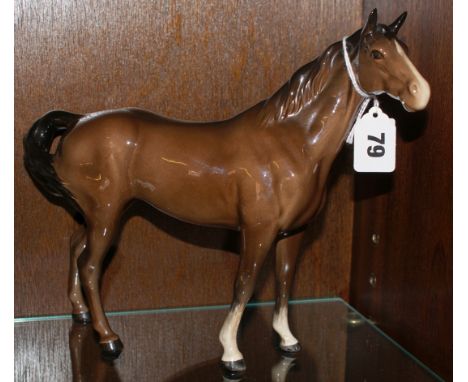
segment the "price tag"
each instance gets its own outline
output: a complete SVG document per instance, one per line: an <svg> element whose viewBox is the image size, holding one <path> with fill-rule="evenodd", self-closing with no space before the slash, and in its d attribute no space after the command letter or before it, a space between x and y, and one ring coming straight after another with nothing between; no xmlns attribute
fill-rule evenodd
<svg viewBox="0 0 468 382"><path fill-rule="evenodd" d="M396 145L396 131L395 120L390 118L378 107L374 106L369 109L369 111L356 121L354 128L354 169L358 172L373 172L386 173L395 171Z"/></svg>

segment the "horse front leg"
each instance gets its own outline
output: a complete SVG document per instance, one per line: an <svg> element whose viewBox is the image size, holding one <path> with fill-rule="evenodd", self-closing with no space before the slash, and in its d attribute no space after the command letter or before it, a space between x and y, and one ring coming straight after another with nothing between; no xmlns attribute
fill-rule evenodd
<svg viewBox="0 0 468 382"><path fill-rule="evenodd" d="M275 310L273 320L273 327L280 337L280 348L284 351L290 353L298 352L301 348L299 342L290 331L288 319L288 302L295 271L296 262L301 246L304 233L303 232L279 241L276 247L276 276L277 294Z"/></svg>
<svg viewBox="0 0 468 382"><path fill-rule="evenodd" d="M271 372L271 381L274 382L286 382L287 380L288 374L290 369L294 366L295 362L295 358L292 357L282 356L279 362L272 367Z"/></svg>
<svg viewBox="0 0 468 382"><path fill-rule="evenodd" d="M222 358L222 362L224 366L229 372L236 373L243 372L246 368L242 353L239 350L237 344L237 334L240 322L247 303L250 299L253 293L258 274L277 233L276 226L269 225L265 226L249 227L242 230L242 242L239 268L235 284L234 299L227 317L219 334L219 338L224 350Z"/></svg>

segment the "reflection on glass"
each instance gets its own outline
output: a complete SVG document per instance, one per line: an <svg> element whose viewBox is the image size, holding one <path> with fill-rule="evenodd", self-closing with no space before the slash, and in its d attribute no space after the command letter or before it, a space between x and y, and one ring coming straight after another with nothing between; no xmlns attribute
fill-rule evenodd
<svg viewBox="0 0 468 382"><path fill-rule="evenodd" d="M102 357L97 337L93 330L91 325L73 323L70 329L69 336L69 345L72 370L73 382L102 382L109 381L118 382L122 381L118 372L118 361L107 360ZM214 359L191 367L166 380L169 382L198 381L205 381L214 380L215 377L219 376L219 381L228 382L239 382L253 380L249 376L249 372L241 375L227 375L225 370L221 366L219 359ZM278 362L271 367L271 382L286 382L289 370L295 365L296 358L278 353Z"/></svg>
<svg viewBox="0 0 468 382"><path fill-rule="evenodd" d="M70 329L69 336L69 344L71 364L72 368L73 382L85 382L89 381L98 382L112 381L117 382L121 381L118 371L113 362L102 358L100 348L94 332L91 325L87 324L81 324L73 323Z"/></svg>
<svg viewBox="0 0 468 382"><path fill-rule="evenodd" d="M97 337L90 325L73 324L68 316L60 318L17 320L15 327L15 381L125 382L129 381L202 382L261 382L265 381L282 382L320 381L331 382L377 381L382 382L425 382L442 380L377 329L369 322L339 299L305 300L291 304L291 329L301 337L302 350L293 358L284 356L278 349L279 339L272 329L273 303L248 308L241 330L239 346L245 357L247 371L245 375L229 377L223 374L219 359L220 346L217 335L226 314L227 307L195 308L109 314L112 324L122 335L126 348L120 358L111 363L102 359Z"/></svg>

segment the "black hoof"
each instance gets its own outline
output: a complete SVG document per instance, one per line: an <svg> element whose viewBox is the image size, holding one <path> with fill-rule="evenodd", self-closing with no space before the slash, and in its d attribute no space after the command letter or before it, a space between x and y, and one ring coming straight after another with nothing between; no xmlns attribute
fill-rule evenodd
<svg viewBox="0 0 468 382"><path fill-rule="evenodd" d="M90 323L91 321L91 316L89 312L81 312L83 313L72 314L72 318L74 322L85 325Z"/></svg>
<svg viewBox="0 0 468 382"><path fill-rule="evenodd" d="M123 343L119 339L108 342L100 343L102 354L103 357L108 360L114 360L118 358L122 351L123 347Z"/></svg>
<svg viewBox="0 0 468 382"><path fill-rule="evenodd" d="M246 370L246 366L245 362L242 358L241 360L233 361L222 361L222 365L227 377L234 377L239 375L245 372Z"/></svg>
<svg viewBox="0 0 468 382"><path fill-rule="evenodd" d="M280 345L280 347L281 351L287 354L296 353L300 351L301 350L301 346L298 341L298 343L292 345L286 346L284 346Z"/></svg>

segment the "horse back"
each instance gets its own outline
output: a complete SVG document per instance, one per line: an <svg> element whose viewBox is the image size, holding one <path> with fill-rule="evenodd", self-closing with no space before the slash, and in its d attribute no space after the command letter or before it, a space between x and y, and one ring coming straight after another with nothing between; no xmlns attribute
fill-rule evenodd
<svg viewBox="0 0 468 382"><path fill-rule="evenodd" d="M172 120L146 112L126 109L87 116L79 121L74 129L65 136L54 159L54 166L60 178L81 205L88 204L83 209L93 210L95 206L141 198L159 209L182 220L202 224L238 227L236 203L236 174L232 170L232 158L236 149L230 138L234 127L228 123L188 123Z"/></svg>

